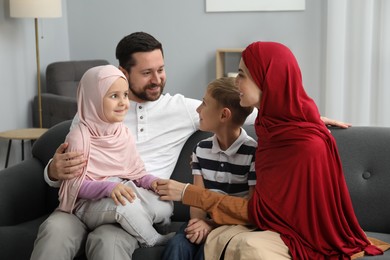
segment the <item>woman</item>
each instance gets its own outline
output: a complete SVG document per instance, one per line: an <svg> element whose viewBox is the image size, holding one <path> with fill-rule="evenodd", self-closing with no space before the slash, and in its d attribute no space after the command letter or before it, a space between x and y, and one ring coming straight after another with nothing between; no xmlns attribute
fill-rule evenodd
<svg viewBox="0 0 390 260"><path fill-rule="evenodd" d="M256 154L256 166L257 184L252 199L233 198L212 193L193 186L167 181L158 181L158 191L162 199L170 199L181 200L186 204L204 209L211 215L215 222L222 224L254 224L261 232L251 232L248 237L254 236L256 252L263 255L265 259L349 259L354 255L363 251L369 255L383 254L382 250L371 244L360 227L355 216L344 177L335 141L322 121L315 103L306 93L303 87L300 69L294 56L286 46L272 42L254 42L243 51L236 82L241 92L241 106L256 106L259 110L255 126L258 142L258 148ZM248 238L240 236L247 243Z"/></svg>

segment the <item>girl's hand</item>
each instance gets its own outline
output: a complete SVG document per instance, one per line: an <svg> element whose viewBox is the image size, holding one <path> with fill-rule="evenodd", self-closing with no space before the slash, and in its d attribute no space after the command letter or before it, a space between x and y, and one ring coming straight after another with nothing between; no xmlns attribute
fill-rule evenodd
<svg viewBox="0 0 390 260"><path fill-rule="evenodd" d="M121 183L118 183L112 191L110 196L114 201L116 205L122 204L123 206L126 205L126 198L130 203L132 202L136 199L136 195L135 194L131 188Z"/></svg>
<svg viewBox="0 0 390 260"><path fill-rule="evenodd" d="M158 179L156 180L151 183L151 188L153 191L157 193L157 185Z"/></svg>

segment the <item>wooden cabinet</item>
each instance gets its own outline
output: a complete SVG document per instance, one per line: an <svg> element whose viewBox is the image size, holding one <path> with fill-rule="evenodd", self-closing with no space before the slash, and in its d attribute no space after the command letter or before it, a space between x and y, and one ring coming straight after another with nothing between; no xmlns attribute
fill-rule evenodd
<svg viewBox="0 0 390 260"><path fill-rule="evenodd" d="M226 48L224 49L217 49L216 54L216 78L219 78L225 76L226 73L225 68L225 55L234 54L234 53L238 54L242 52L245 49L243 48ZM238 63L237 66L238 68Z"/></svg>

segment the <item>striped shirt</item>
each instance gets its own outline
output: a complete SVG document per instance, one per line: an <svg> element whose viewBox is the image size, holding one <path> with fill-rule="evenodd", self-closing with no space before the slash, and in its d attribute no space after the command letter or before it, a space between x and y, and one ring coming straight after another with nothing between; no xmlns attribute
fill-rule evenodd
<svg viewBox="0 0 390 260"><path fill-rule="evenodd" d="M247 135L246 131L241 127L241 134L233 144L225 151L221 150L217 139L215 135L199 142L195 148L192 157L192 175L201 175L203 178L205 188L228 195L243 197L248 195L249 187L256 184L256 178L254 162L255 162L255 154L257 143L254 139Z"/></svg>

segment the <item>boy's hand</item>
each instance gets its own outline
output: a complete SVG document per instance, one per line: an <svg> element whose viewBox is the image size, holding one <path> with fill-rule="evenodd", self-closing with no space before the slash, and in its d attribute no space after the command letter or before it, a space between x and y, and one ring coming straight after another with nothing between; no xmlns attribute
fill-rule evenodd
<svg viewBox="0 0 390 260"><path fill-rule="evenodd" d="M112 191L111 193L111 197L114 201L116 205L122 204L123 206L126 205L126 198L130 203L133 202L135 198L136 200L136 196L131 188L121 183L118 183Z"/></svg>
<svg viewBox="0 0 390 260"><path fill-rule="evenodd" d="M190 220L185 230L186 234L186 237L191 243L198 244L205 242L209 233L210 233L213 228L214 227L204 220L195 218Z"/></svg>

